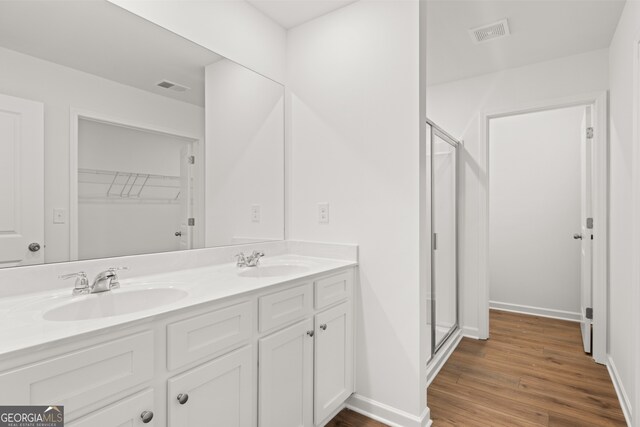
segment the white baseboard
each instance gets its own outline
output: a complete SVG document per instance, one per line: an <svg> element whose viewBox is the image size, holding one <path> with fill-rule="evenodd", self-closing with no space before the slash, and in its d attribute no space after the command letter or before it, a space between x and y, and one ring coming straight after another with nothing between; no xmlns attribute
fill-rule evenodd
<svg viewBox="0 0 640 427"><path fill-rule="evenodd" d="M346 403L345 403L341 405L328 416L325 420L320 423L317 427L323 427L327 425L330 422L346 407Z"/></svg>
<svg viewBox="0 0 640 427"><path fill-rule="evenodd" d="M632 408L631 403L627 394L625 390L622 382L614 362L610 355L607 358L607 368L612 381L626 421L628 426L632 425L631 421L632 419Z"/></svg>
<svg viewBox="0 0 640 427"><path fill-rule="evenodd" d="M515 304L494 301L490 301L490 308L500 310L524 314L534 315L544 317L570 321L579 322L581 319L581 314L577 312L573 312L560 310L537 307Z"/></svg>
<svg viewBox="0 0 640 427"><path fill-rule="evenodd" d="M388 425L392 427L427 427L431 425L430 414L428 406L419 417L357 394L353 394L347 401L346 407L367 417Z"/></svg>
<svg viewBox="0 0 640 427"><path fill-rule="evenodd" d="M438 352L429 363L427 367L427 388L430 385L460 342L463 336L462 331L459 329L450 336L445 344L440 348Z"/></svg>
<svg viewBox="0 0 640 427"><path fill-rule="evenodd" d="M479 330L477 327L473 327L463 326L461 330L462 334L462 336L478 340L480 339L479 334Z"/></svg>

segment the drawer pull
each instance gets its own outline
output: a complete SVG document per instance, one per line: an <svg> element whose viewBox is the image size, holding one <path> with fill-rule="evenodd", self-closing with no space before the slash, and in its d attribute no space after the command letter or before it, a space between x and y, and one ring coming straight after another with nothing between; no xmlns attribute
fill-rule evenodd
<svg viewBox="0 0 640 427"><path fill-rule="evenodd" d="M189 398L188 394L184 393L185 394L182 393L178 394L177 399L180 404L183 405L187 402Z"/></svg>
<svg viewBox="0 0 640 427"><path fill-rule="evenodd" d="M327 324L321 324L320 327L320 329L324 331L325 330L327 329Z"/></svg>
<svg viewBox="0 0 640 427"><path fill-rule="evenodd" d="M314 336L314 332L313 330L309 330L308 332L307 330L307 334L309 337L313 337Z"/></svg>
<svg viewBox="0 0 640 427"><path fill-rule="evenodd" d="M145 411L143 412L142 412L140 417L141 417L143 423L148 423L152 420L154 415L152 411Z"/></svg>

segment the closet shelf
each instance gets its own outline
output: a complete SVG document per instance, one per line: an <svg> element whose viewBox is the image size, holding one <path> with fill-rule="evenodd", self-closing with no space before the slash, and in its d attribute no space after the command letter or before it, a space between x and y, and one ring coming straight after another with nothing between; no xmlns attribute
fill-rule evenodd
<svg viewBox="0 0 640 427"><path fill-rule="evenodd" d="M118 200L164 202L178 203L181 191L181 178L177 176L106 170L78 168L79 200L108 200L113 201Z"/></svg>

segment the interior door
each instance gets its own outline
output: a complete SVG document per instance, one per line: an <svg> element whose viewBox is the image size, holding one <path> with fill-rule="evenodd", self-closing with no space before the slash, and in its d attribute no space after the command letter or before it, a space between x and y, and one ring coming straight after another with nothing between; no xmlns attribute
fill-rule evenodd
<svg viewBox="0 0 640 427"><path fill-rule="evenodd" d="M0 267L39 264L44 262L44 137L43 104L28 100L0 94Z"/></svg>
<svg viewBox="0 0 640 427"><path fill-rule="evenodd" d="M193 226L189 226L188 220L193 217L193 163L194 161L192 145L193 144L189 143L184 145L181 151L181 162L180 166L181 174L180 184L181 182L180 201L181 213L180 217L181 221L178 235L180 239L179 246L181 250L189 249L193 248Z"/></svg>
<svg viewBox="0 0 640 427"><path fill-rule="evenodd" d="M581 239L581 328L584 350L587 354L592 352L591 332L592 316L590 312L592 305L592 226L592 135L592 108L586 106L582 121L581 130L582 139L581 144L581 227L580 234L573 237Z"/></svg>

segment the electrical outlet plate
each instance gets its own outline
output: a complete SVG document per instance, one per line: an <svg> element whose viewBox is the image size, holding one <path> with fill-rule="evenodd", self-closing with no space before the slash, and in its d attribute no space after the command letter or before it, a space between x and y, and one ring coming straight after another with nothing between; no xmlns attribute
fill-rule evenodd
<svg viewBox="0 0 640 427"><path fill-rule="evenodd" d="M259 224L261 215L260 214L260 205L252 205L251 208L251 221Z"/></svg>
<svg viewBox="0 0 640 427"><path fill-rule="evenodd" d="M318 203L318 222L321 224L328 224L329 222L329 204L327 203Z"/></svg>
<svg viewBox="0 0 640 427"><path fill-rule="evenodd" d="M53 211L53 223L56 224L65 224L66 222L66 210L63 208L54 208Z"/></svg>

